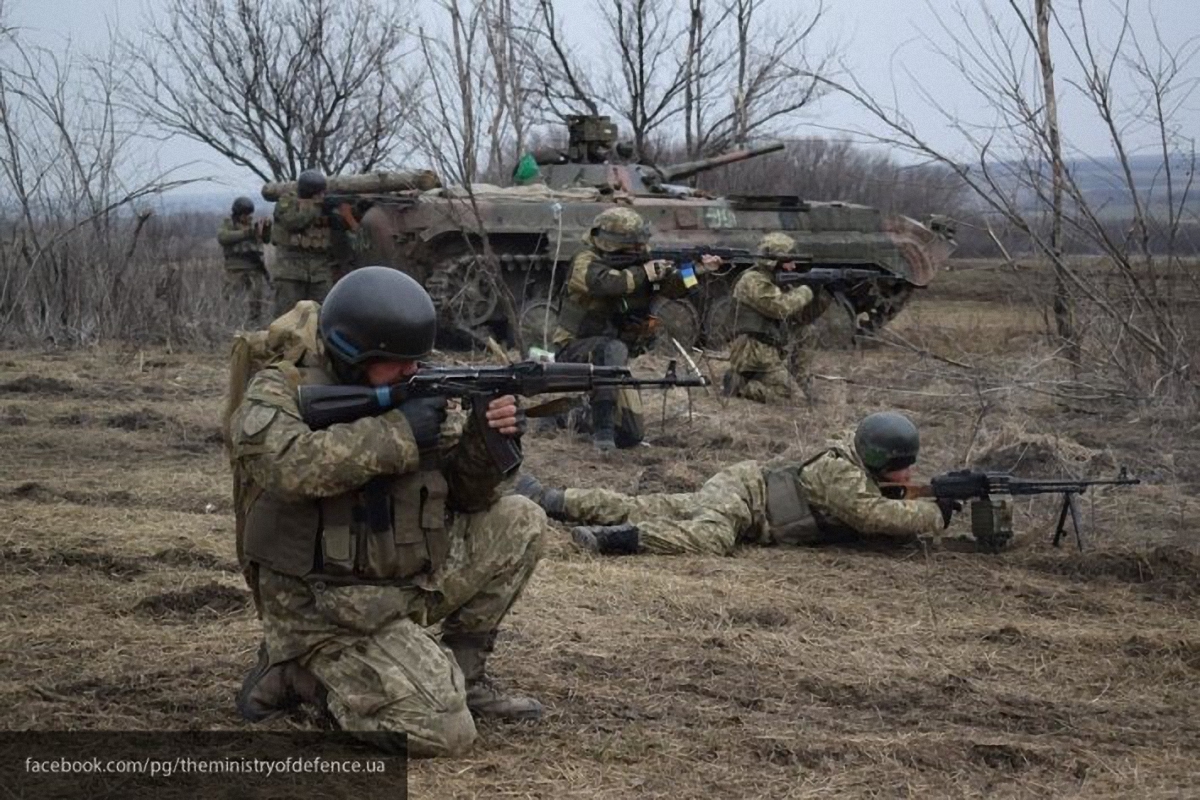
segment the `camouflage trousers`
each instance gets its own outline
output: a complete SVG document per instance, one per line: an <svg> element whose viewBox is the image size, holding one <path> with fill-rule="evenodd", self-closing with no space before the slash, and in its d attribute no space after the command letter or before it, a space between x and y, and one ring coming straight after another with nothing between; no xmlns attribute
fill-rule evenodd
<svg viewBox="0 0 1200 800"><path fill-rule="evenodd" d="M275 293L274 314L276 318L291 310L298 301L307 300L322 302L338 276L340 266L327 253L281 248L278 252L272 276Z"/></svg>
<svg viewBox="0 0 1200 800"><path fill-rule="evenodd" d="M812 397L810 370L816 338L809 325L796 332L786 354L778 348L747 335L740 335L730 347L730 367L726 380L730 394L764 404L777 404L789 401L802 391L811 401Z"/></svg>
<svg viewBox="0 0 1200 800"><path fill-rule="evenodd" d="M267 276L265 270L257 268L242 268L232 269L227 267L224 274L223 297L227 305L236 307L239 318L245 320L248 328L253 329L264 327L269 322L266 298L267 288Z"/></svg>
<svg viewBox="0 0 1200 800"><path fill-rule="evenodd" d="M273 664L294 658L311 671L328 691L328 708L343 730L407 732L409 753L423 756L460 754L469 748L477 733L467 705L464 676L454 657L427 627L440 621L443 633L481 633L495 630L524 589L539 560L546 521L543 511L525 497L507 496L482 513L456 516L451 526L451 550L445 565L435 573L398 586L322 586L260 567L259 580L264 637Z"/></svg>
<svg viewBox="0 0 1200 800"><path fill-rule="evenodd" d="M568 489L565 493L565 508L568 518L582 523L608 525L628 522L639 527L642 548L647 552L658 554L729 555L740 540L761 538L766 527L766 488L761 464L752 460L738 463L724 469L710 478L696 492L632 496L605 489Z"/></svg>
<svg viewBox="0 0 1200 800"><path fill-rule="evenodd" d="M591 404L607 402L615 403L614 422L614 440L617 447L622 449L636 446L643 441L645 434L644 412L640 394L637 390L630 388L599 389L592 392L589 398ZM627 366L630 358L628 346L620 340L612 337L589 337L569 342L560 348L555 357L557 362L574 363L590 363L603 366ZM578 432L591 433L590 417L580 417L581 423Z"/></svg>

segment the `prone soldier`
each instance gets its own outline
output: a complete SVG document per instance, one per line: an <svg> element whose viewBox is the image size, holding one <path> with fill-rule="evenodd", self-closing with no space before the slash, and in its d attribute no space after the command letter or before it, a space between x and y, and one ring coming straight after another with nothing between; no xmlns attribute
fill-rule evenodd
<svg viewBox="0 0 1200 800"><path fill-rule="evenodd" d="M528 474L520 477L515 490L539 503L552 518L583 523L572 530L573 541L585 549L604 555L644 553L729 555L738 543L804 545L841 542L865 538L905 544L939 534L962 504L957 501L890 499L881 489L881 484L907 483L919 452L919 431L907 417L897 412L879 412L865 417L853 433L844 434L805 462L769 467L754 460L737 463L713 475L697 492L632 496L605 489L550 489Z"/></svg>
<svg viewBox="0 0 1200 800"><path fill-rule="evenodd" d="M265 336L278 360L254 374L228 424L239 524L238 554L261 616L264 637L257 665L250 670L237 697L237 709L248 721L261 721L304 702L326 709L345 731L405 732L412 755L458 754L467 749L477 735L473 715L530 720L542 712L536 699L504 694L484 670L501 622L536 569L546 522L543 511L523 496L497 497L503 476L490 456L482 434L484 425L504 436L520 437L525 420L511 394L491 400L483 417L449 411L445 397L415 397L384 413L314 431L303 421L297 400L300 386L339 384L384 387L412 375L433 347L436 316L432 300L418 283L398 270L366 266L338 282L321 306L304 301L273 323ZM441 622L440 639L429 627Z"/></svg>
<svg viewBox="0 0 1200 800"><path fill-rule="evenodd" d="M230 217L223 219L216 235L224 253L224 299L227 304L245 305L248 310L250 326L256 327L266 321L266 288L269 277L266 268L263 255L264 242L269 241L271 233L271 222L267 219L254 220L254 203L249 197L241 196L233 201Z"/></svg>

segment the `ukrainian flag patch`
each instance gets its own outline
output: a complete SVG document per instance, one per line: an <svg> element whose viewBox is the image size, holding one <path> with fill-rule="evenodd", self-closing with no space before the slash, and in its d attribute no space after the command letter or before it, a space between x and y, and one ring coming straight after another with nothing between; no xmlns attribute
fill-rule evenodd
<svg viewBox="0 0 1200 800"><path fill-rule="evenodd" d="M679 268L679 273L686 288L690 289L698 285L699 282L692 264L688 263L683 265Z"/></svg>

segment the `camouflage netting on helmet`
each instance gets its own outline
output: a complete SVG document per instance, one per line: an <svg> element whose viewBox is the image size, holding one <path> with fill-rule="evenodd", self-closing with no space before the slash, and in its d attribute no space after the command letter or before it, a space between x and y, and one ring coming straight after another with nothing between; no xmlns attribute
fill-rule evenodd
<svg viewBox="0 0 1200 800"><path fill-rule="evenodd" d="M773 232L765 235L760 241L757 248L758 254L772 256L796 252L796 241L791 237L781 232ZM758 266L774 267L775 262L764 260L757 261Z"/></svg>
<svg viewBox="0 0 1200 800"><path fill-rule="evenodd" d="M584 235L583 240L594 248L604 251L616 251L643 247L648 243L650 236L650 226L638 212L630 208L622 207L614 207L602 211L595 217L590 231Z"/></svg>

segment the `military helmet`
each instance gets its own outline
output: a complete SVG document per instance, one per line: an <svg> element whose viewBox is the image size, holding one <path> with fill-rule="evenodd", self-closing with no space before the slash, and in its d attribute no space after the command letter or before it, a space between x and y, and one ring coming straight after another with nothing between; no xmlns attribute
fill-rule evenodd
<svg viewBox="0 0 1200 800"><path fill-rule="evenodd" d="M902 469L915 463L919 450L919 433L913 422L906 415L892 411L872 413L859 422L854 439L855 451L869 471L877 474Z"/></svg>
<svg viewBox="0 0 1200 800"><path fill-rule="evenodd" d="M427 356L433 348L436 329L436 311L429 294L416 280L396 269L380 266L368 266L351 271L334 285L321 305L318 321L319 333L335 363L345 366L356 366L372 359L397 360L416 360Z"/></svg>
<svg viewBox="0 0 1200 800"><path fill-rule="evenodd" d="M605 209L594 218L588 237L589 243L598 250L609 252L638 249L643 249L648 244L650 236L650 226L634 209L623 207Z"/></svg>
<svg viewBox="0 0 1200 800"><path fill-rule="evenodd" d="M253 214L255 208L253 202L249 197L243 196L239 196L233 202L231 212L234 217Z"/></svg>
<svg viewBox="0 0 1200 800"><path fill-rule="evenodd" d="M310 169L300 173L297 182L297 193L300 198L310 198L321 192L325 191L327 183L324 174L318 170Z"/></svg>
<svg viewBox="0 0 1200 800"><path fill-rule="evenodd" d="M759 255L770 256L776 256L796 252L796 242L792 237L780 232L773 232L765 235L758 244L757 251ZM772 267L776 266L777 262L760 258L756 263L761 266Z"/></svg>

